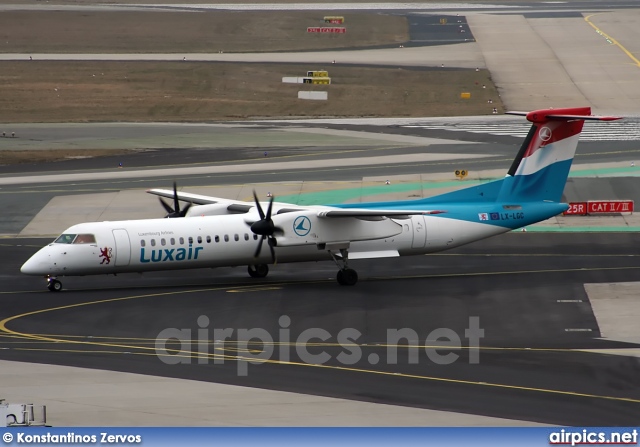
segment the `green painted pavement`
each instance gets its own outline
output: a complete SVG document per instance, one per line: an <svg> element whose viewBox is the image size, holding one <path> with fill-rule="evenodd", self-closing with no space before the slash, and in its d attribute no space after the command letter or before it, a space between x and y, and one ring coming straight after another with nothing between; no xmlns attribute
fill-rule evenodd
<svg viewBox="0 0 640 447"><path fill-rule="evenodd" d="M579 233L588 232L640 232L640 226L573 226L569 227L551 226L530 226L525 228L527 232L581 232ZM523 231L520 229L512 231L518 232Z"/></svg>
<svg viewBox="0 0 640 447"><path fill-rule="evenodd" d="M624 174L629 174L626 176L636 176L640 175L640 168L633 167L629 166L630 167L608 168L591 169L577 170L570 173L570 177L579 177L602 176L613 176L612 175L618 176Z"/></svg>

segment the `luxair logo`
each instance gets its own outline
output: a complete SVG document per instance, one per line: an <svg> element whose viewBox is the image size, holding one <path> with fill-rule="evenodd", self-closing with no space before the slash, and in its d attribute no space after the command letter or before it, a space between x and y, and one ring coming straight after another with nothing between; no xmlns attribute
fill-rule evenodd
<svg viewBox="0 0 640 447"><path fill-rule="evenodd" d="M309 218L305 216L299 216L294 220L293 225L293 229L296 235L301 236L305 236L310 233L311 227L311 223Z"/></svg>
<svg viewBox="0 0 640 447"><path fill-rule="evenodd" d="M140 250L140 263L159 262L170 262L174 261L197 260L199 252L204 249L201 247L193 247L189 245L188 249L183 248L171 249L151 249L148 253L143 246Z"/></svg>

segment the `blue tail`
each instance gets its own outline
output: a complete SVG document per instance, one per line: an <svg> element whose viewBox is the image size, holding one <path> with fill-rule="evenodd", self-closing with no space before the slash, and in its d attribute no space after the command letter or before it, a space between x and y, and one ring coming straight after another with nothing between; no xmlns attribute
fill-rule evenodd
<svg viewBox="0 0 640 447"><path fill-rule="evenodd" d="M591 109L587 107L577 108L552 109L529 112L507 112L516 115L524 115L533 124L509 170L507 176L503 179L437 196L423 199L423 203L432 203L523 202L539 201L560 202L585 120L614 120L620 118L591 116Z"/></svg>

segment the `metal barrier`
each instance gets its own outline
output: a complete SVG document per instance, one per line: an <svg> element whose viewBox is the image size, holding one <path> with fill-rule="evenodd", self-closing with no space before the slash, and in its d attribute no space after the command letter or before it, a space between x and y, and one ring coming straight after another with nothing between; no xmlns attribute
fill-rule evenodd
<svg viewBox="0 0 640 447"><path fill-rule="evenodd" d="M33 404L10 404L0 398L0 426L12 427L23 426L46 426L46 406L37 406Z"/></svg>

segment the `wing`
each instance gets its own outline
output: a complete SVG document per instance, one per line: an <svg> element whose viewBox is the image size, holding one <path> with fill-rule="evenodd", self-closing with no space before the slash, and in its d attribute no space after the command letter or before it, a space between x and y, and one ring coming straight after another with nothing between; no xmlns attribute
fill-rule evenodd
<svg viewBox="0 0 640 447"><path fill-rule="evenodd" d="M274 215L305 211L315 211L320 218L356 218L364 220L379 220L387 218L406 219L413 215L438 214L445 212L437 210L428 211L422 210L389 210L336 208L324 206L300 206L278 202L274 202ZM201 208L191 209L188 215L231 214L247 213L255 207L255 203L183 192L178 191L177 196L180 201L189 202L195 205L216 205L208 211ZM174 190L150 189L147 193L170 199L174 199Z"/></svg>
<svg viewBox="0 0 640 447"><path fill-rule="evenodd" d="M414 215L437 214L445 213L445 211L437 210L391 210L369 209L348 209L343 208L339 209L320 210L317 214L317 216L323 218L349 218L347 217L365 219L382 219L386 218L407 219Z"/></svg>
<svg viewBox="0 0 640 447"><path fill-rule="evenodd" d="M188 215L208 215L231 214L239 214L248 213L251 209L255 207L255 203L228 199L183 192L177 191L177 196L178 200L191 203L200 206L205 206L198 208L191 208ZM174 194L173 190L157 189L146 190L147 193L174 200ZM285 204L280 205L290 207L291 211L298 211L304 208L297 208L293 205ZM280 212L286 212L283 208ZM206 205L212 205L207 208Z"/></svg>
<svg viewBox="0 0 640 447"><path fill-rule="evenodd" d="M195 194L177 191L178 200L192 203L196 205L201 205L223 203L247 204L247 202L238 201ZM146 190L147 193L171 199L175 198L172 190L156 189Z"/></svg>

